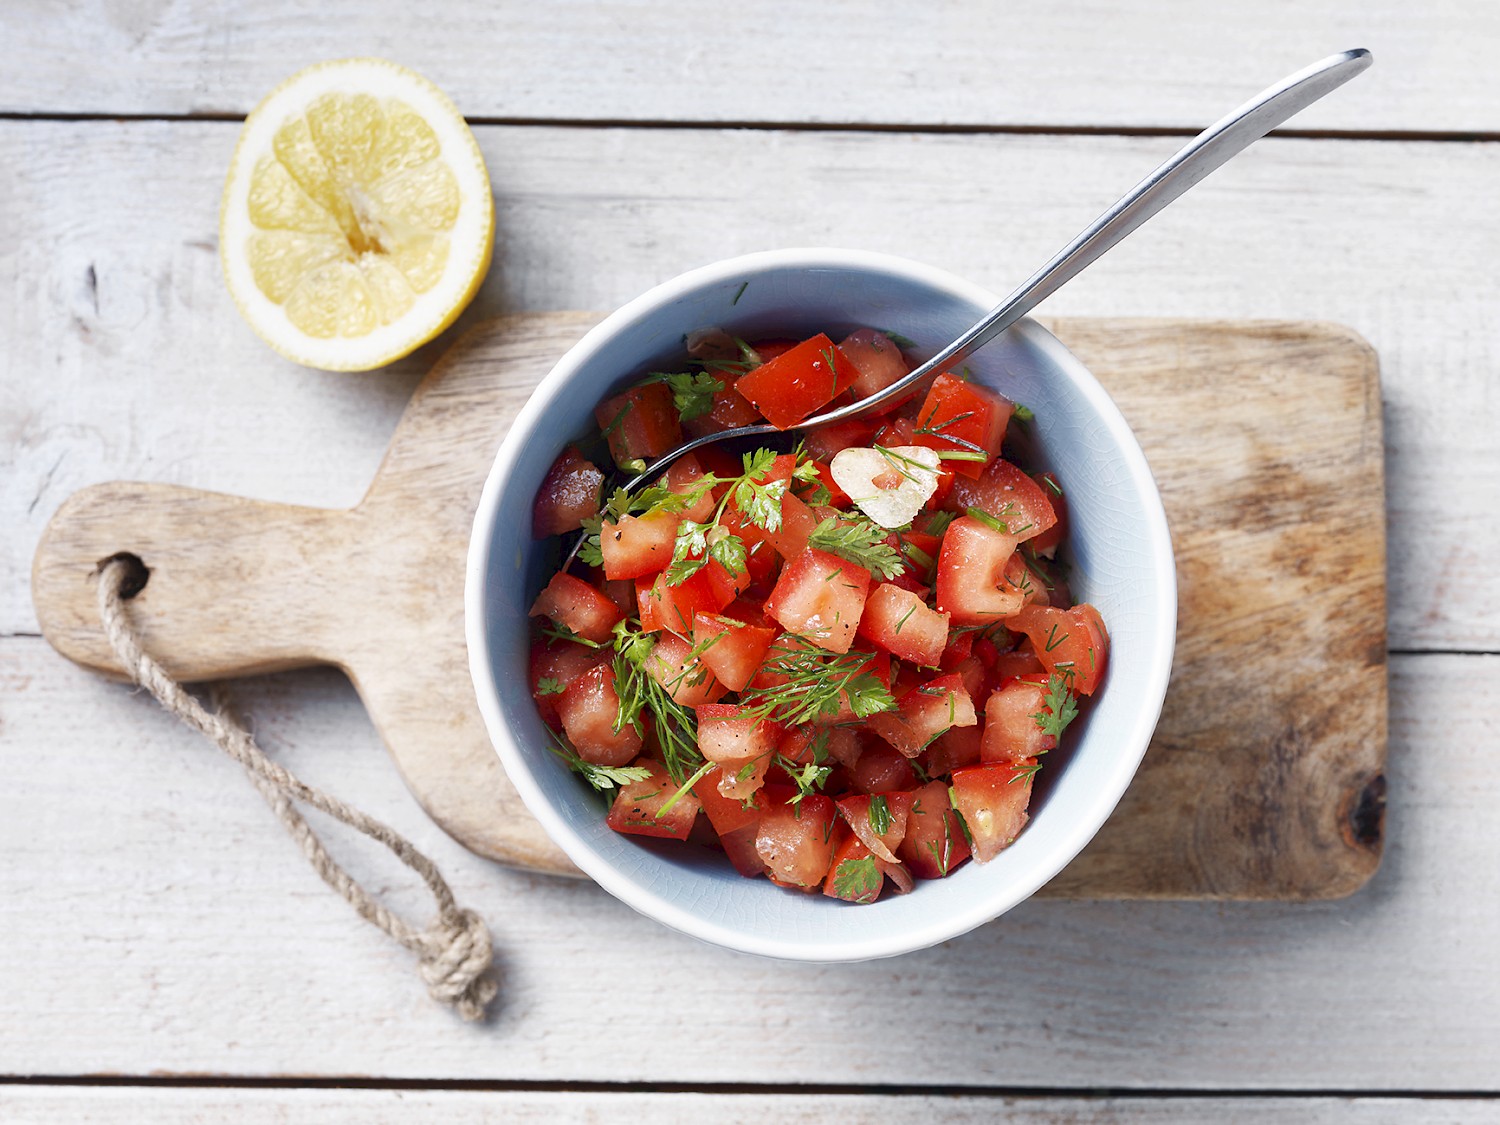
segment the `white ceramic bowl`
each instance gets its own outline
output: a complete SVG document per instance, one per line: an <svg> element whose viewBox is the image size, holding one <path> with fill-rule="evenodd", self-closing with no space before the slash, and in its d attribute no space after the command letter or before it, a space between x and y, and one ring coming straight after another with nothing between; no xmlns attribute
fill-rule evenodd
<svg viewBox="0 0 1500 1125"><path fill-rule="evenodd" d="M1166 520L1148 464L1121 414L1095 379L1056 339L1034 322L1023 321L977 354L969 365L975 377L1034 410L1032 462L1057 474L1069 499L1074 596L1098 606L1112 639L1108 677L1038 777L1031 822L1011 847L986 865L969 862L946 879L919 883L913 893L859 906L740 877L721 854L694 846L616 834L605 826L603 800L548 750L548 736L529 694L527 609L556 564L556 547L529 538L531 506L545 473L565 443L590 431L595 404L616 388L681 356L684 334L705 326L722 326L744 337L832 335L866 324L911 338L915 357L929 355L998 303L996 296L937 269L885 255L813 248L759 253L713 264L666 282L616 311L575 345L541 382L510 428L483 490L472 535L467 569L466 626L473 682L490 736L519 794L553 840L593 879L629 905L679 931L736 950L800 961L851 961L894 955L934 945L991 920L1027 898L1079 853L1108 817L1133 776L1159 716L1173 655L1176 613L1175 571Z"/></svg>

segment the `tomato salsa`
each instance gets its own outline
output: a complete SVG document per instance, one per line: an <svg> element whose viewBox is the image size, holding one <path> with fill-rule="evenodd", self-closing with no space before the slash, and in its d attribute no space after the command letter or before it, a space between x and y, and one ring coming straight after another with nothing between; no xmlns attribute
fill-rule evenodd
<svg viewBox="0 0 1500 1125"><path fill-rule="evenodd" d="M879 412L732 455L716 444L678 459L659 480L631 493L607 487L606 460L630 476L689 437L767 421L779 429L888 387L911 369L900 337L863 327L845 336L746 342L714 329L691 338L682 371L652 373L597 406L598 440L564 449L547 474L534 506L535 537L584 535L578 555L550 578L532 605L531 689L560 757L611 800L606 822L617 832L716 845L741 874L857 903L998 855L1024 829L1035 776L1105 672L1109 637L1097 610L1072 601L1058 549L1066 535L1068 506L1053 475L1027 472L1007 457L1006 433L1030 412L957 372L943 372Z"/></svg>

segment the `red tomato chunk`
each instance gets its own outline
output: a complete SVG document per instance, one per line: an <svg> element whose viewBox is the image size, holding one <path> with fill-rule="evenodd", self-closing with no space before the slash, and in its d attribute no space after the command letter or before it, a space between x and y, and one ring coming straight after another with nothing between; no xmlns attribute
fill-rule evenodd
<svg viewBox="0 0 1500 1125"><path fill-rule="evenodd" d="M607 456L628 472L679 445L684 433L708 434L762 420L784 429L832 405L881 392L913 368L889 334L860 327L835 346L829 337L742 342L724 332L694 335L693 363L675 374L653 374L597 405L600 435L559 454L534 502L533 529L538 537L584 535L575 560L551 577L535 598L528 676L537 707L567 765L614 796L606 823L620 833L719 846L738 873L848 904L869 904L975 862L994 862L1025 829L1035 773L1066 753L1081 699L1102 689L1108 667L1108 633L1096 608L1072 602L1064 566L1066 509L1056 477L1029 474L1008 458L1005 440L1015 406L999 393L946 372L863 418L809 432L805 450L735 452L713 445L677 460L659 480L629 496L614 491L597 467ZM899 469L860 478L881 489L930 489L910 525L888 529L871 518L886 510L845 492L835 476L878 445L983 455L940 459L935 487Z"/></svg>

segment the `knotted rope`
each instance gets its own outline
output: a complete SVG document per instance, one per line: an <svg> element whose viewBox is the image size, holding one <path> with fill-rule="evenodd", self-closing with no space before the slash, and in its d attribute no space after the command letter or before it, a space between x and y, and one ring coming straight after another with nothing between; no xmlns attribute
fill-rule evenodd
<svg viewBox="0 0 1500 1125"><path fill-rule="evenodd" d="M465 1020L481 1019L498 986L490 973L492 953L490 933L479 915L458 906L450 888L432 861L394 830L305 783L266 757L247 730L226 712L219 697L214 699L216 713L210 713L141 648L124 602L142 586L139 560L115 557L100 564L97 602L108 639L125 670L170 712L205 735L245 768L255 785L319 875L363 917L419 957L419 970L433 999L454 1006ZM385 845L422 878L437 902L438 914L425 930L415 929L376 900L332 858L293 802L301 800Z"/></svg>

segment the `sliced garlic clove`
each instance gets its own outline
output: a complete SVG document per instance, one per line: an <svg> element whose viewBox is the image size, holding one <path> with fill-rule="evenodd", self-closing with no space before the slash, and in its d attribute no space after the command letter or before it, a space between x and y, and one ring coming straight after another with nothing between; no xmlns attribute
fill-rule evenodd
<svg viewBox="0 0 1500 1125"><path fill-rule="evenodd" d="M937 451L926 447L901 446L888 448L849 447L837 453L831 461L830 470L834 480L864 514L881 527L896 528L908 525L936 491L940 459Z"/></svg>

